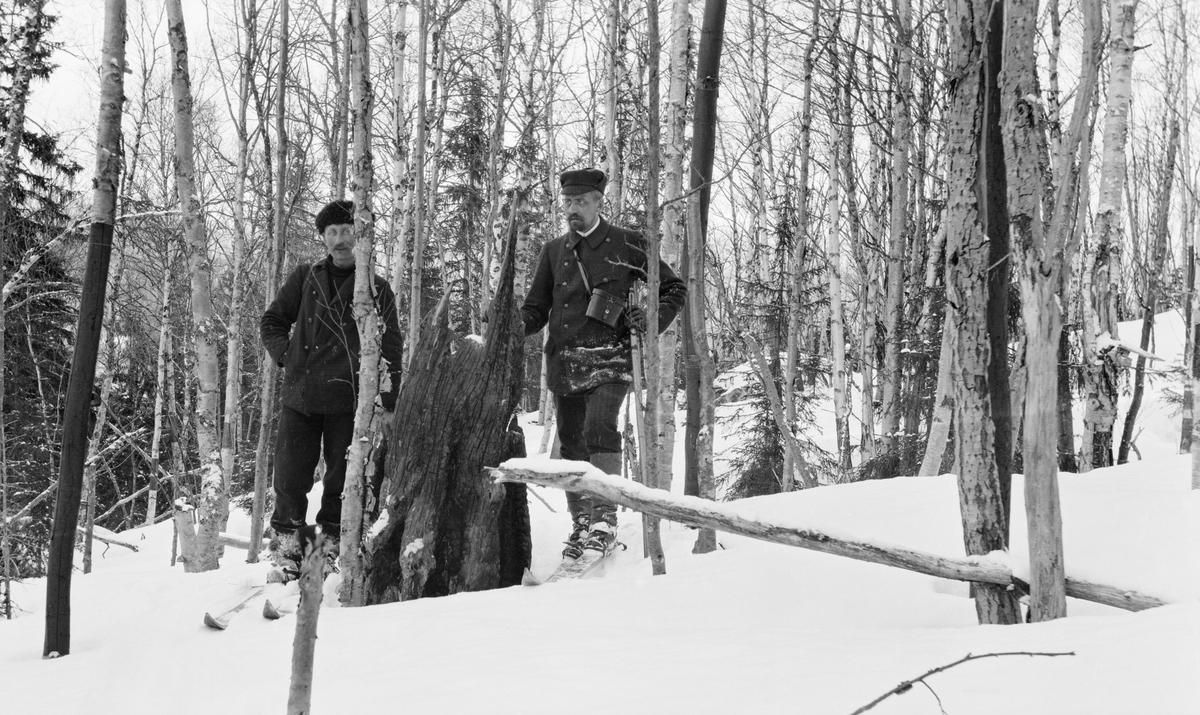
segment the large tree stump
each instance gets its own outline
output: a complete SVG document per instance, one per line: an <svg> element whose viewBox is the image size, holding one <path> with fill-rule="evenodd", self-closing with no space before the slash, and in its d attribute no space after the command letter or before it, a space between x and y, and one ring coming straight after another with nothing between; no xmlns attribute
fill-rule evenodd
<svg viewBox="0 0 1200 715"><path fill-rule="evenodd" d="M531 547L525 486L494 484L483 468L524 452L524 443L512 419L523 380L523 325L513 294L515 226L511 224L498 291L488 311L488 322L484 338L455 336L448 327L449 300L445 296L422 329L397 401L396 427L390 439L381 498L384 510L366 546L368 554L367 603L373 604L516 585L530 560Z"/></svg>

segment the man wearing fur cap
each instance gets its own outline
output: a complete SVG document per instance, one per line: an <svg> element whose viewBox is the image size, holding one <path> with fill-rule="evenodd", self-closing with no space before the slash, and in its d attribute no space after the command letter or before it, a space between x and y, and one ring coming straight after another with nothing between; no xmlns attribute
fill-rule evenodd
<svg viewBox="0 0 1200 715"><path fill-rule="evenodd" d="M316 230L329 252L322 262L301 265L293 270L261 318L261 336L268 353L284 371L274 465L275 507L270 521L274 534L267 556L280 568L278 581L298 576L300 549L295 532L306 525L307 499L319 460L324 455L323 497L315 520L327 538L336 540L340 530L341 501L358 397L360 340L352 308L355 281L354 230L354 203L345 199L328 203L316 216ZM393 292L384 277L374 275L373 297L383 325L381 349L391 381L390 390L378 395L387 420L391 420L400 383L402 344Z"/></svg>

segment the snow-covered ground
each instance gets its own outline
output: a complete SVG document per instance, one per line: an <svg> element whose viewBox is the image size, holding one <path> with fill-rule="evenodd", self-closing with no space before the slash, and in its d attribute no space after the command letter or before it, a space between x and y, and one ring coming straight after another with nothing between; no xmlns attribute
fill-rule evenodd
<svg viewBox="0 0 1200 715"><path fill-rule="evenodd" d="M1071 599L1066 620L1015 626L978 626L966 585L881 566L723 534L720 552L693 556L694 530L663 523L668 574L654 577L643 557L638 514L622 512L622 539L630 546L585 580L346 610L327 600L319 624L312 709L313 713L814 713L848 715L900 683L973 653L1074 653L1068 656L1005 656L964 663L874 707L872 714L983 715L991 712L1200 715L1200 493L1190 490L1190 458L1173 455L1178 417L1150 411L1141 444L1145 461L1060 479L1067 574L1157 596L1173 604L1136 614ZM100 547L92 574L72 580L72 653L62 659L42 660L45 579L18 584L13 591L22 617L0 624L0 713L155 713L253 714L285 711L295 617L264 621L254 606L239 614L225 633L207 629L201 615L262 573L233 548L215 573L189 574L169 566L171 526L125 533L140 551ZM964 554L955 481L948 475L855 483L744 501L738 507L763 519L955 557ZM530 499L537 576L550 573L569 528L562 492L534 488L552 508ZM1027 570L1021 481L1014 481L1012 566L1019 574ZM526 420L528 442L536 446L541 429ZM246 518L236 517L230 531L246 531ZM1162 409L1152 394L1149 410Z"/></svg>

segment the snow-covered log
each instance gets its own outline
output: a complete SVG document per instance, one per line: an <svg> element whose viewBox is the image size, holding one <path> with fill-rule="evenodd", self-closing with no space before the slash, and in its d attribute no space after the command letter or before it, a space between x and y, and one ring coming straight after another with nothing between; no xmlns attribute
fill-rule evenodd
<svg viewBox="0 0 1200 715"><path fill-rule="evenodd" d="M602 473L586 462L555 460L551 465L540 459L512 459L490 470L496 482L520 482L585 493L631 509L677 522L899 568L947 579L1010 586L1024 593L1029 585L1013 575L1008 565L999 560L986 557L947 557L894 546L837 537L816 530L775 523L745 516L736 505L718 503L696 497L674 495ZM1134 611L1166 605L1165 601L1153 596L1109 586L1068 578L1066 586L1068 596Z"/></svg>

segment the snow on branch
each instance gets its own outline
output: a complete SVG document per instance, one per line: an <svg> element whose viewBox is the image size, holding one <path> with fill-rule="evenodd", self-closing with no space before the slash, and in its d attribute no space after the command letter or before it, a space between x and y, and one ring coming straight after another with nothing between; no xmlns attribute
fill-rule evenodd
<svg viewBox="0 0 1200 715"><path fill-rule="evenodd" d="M1028 585L1015 576L1003 559L986 556L948 557L911 550L900 546L852 539L790 525L770 522L747 514L736 504L714 502L696 497L674 495L604 473L585 462L539 458L509 460L489 471L496 482L520 482L585 493L643 513L677 522L893 567L953 580L997 584L1027 591ZM1066 591L1068 596L1134 611L1165 605L1166 600L1129 590L1067 578Z"/></svg>
<svg viewBox="0 0 1200 715"><path fill-rule="evenodd" d="M1120 340L1119 338L1113 338L1108 331L1104 331L1096 338L1096 349L1099 354L1103 354L1108 351L1114 349L1121 349L1140 356L1148 360L1163 360L1163 358L1140 348L1138 345Z"/></svg>
<svg viewBox="0 0 1200 715"><path fill-rule="evenodd" d="M498 482L518 481L586 493L655 516L677 522L739 534L763 540L905 569L949 579L1008 585L1012 583L1011 573L1006 565L986 557L950 558L909 550L902 547L835 537L823 532L769 522L742 514L737 505L714 502L697 497L673 495L606 474L586 463L563 460L513 459L492 470L492 475Z"/></svg>

